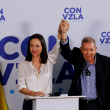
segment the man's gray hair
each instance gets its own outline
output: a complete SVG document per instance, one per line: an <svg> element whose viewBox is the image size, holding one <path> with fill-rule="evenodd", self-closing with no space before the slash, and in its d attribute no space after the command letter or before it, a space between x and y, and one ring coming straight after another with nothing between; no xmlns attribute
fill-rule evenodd
<svg viewBox="0 0 110 110"><path fill-rule="evenodd" d="M84 37L82 40L81 47L83 44L84 43L94 43L96 47L96 45L95 40L91 37Z"/></svg>

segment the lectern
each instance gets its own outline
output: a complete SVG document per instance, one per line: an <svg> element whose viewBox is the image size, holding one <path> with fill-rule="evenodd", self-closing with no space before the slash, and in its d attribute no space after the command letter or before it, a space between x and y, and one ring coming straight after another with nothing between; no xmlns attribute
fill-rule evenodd
<svg viewBox="0 0 110 110"><path fill-rule="evenodd" d="M79 110L79 98L82 98L87 96L61 96L63 97L59 96L56 96L52 97L40 97L30 98L33 99L33 110Z"/></svg>

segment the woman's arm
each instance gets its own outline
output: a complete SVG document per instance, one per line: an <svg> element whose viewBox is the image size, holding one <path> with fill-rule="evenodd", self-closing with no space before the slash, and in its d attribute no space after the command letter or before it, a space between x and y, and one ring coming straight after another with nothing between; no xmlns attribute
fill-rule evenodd
<svg viewBox="0 0 110 110"><path fill-rule="evenodd" d="M51 64L55 64L61 51L60 46L60 41L61 40L57 39L57 42L51 51L49 52L48 57L49 60Z"/></svg>
<svg viewBox="0 0 110 110"><path fill-rule="evenodd" d="M50 52L49 52L48 56L49 60L52 64L56 63L56 62L61 51L60 47L61 33L60 34L61 28L59 24L58 34L57 39L58 37L57 42L56 44Z"/></svg>
<svg viewBox="0 0 110 110"><path fill-rule="evenodd" d="M27 95L33 96L37 96L41 95L45 96L45 93L41 92L42 91L35 92L28 89L27 90L26 80L24 68L23 62L20 62L18 66L18 82L17 87L20 93Z"/></svg>
<svg viewBox="0 0 110 110"><path fill-rule="evenodd" d="M27 88L21 88L23 89L19 90L19 92L27 95L34 96L38 96L42 95L45 96L46 94L40 91L37 92L28 90Z"/></svg>

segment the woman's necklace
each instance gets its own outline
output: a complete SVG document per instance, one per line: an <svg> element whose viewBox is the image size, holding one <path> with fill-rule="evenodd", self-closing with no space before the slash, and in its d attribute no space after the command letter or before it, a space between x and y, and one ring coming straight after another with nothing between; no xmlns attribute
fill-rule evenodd
<svg viewBox="0 0 110 110"><path fill-rule="evenodd" d="M41 73L41 69L42 65L41 63L39 67L36 71L36 69L33 62L31 60L32 66L35 72L37 77L39 77Z"/></svg>

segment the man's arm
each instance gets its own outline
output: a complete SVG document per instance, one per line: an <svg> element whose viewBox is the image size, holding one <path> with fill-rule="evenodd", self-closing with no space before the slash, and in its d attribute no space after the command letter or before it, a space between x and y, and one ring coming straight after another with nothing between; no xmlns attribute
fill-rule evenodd
<svg viewBox="0 0 110 110"><path fill-rule="evenodd" d="M110 57L109 59L109 63L108 70L109 68L108 78L107 87L105 88L107 88L106 92L105 96L106 94L106 99L105 97L106 101L106 108L105 106L106 110L110 110Z"/></svg>
<svg viewBox="0 0 110 110"><path fill-rule="evenodd" d="M59 26L61 28L59 28L61 32L61 40L60 45L63 55L64 58L68 61L73 64L74 63L74 59L73 50L70 49L69 43L69 39L67 39L67 32L69 28L70 27L68 22L66 20L62 20Z"/></svg>

